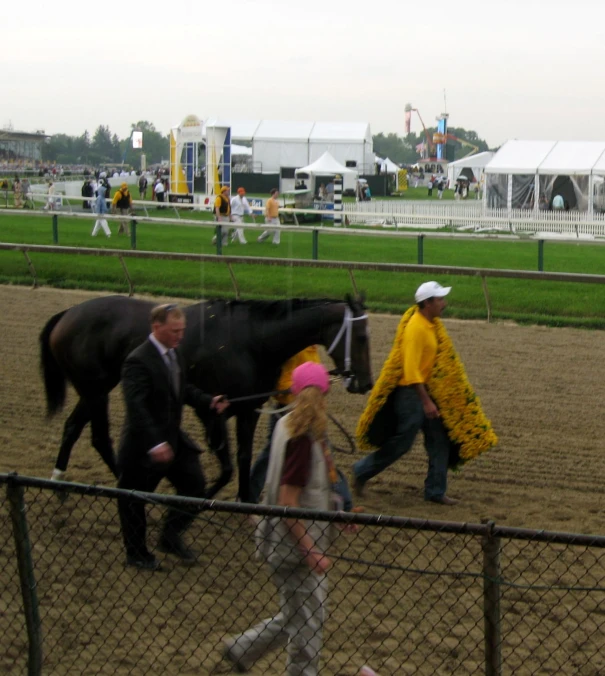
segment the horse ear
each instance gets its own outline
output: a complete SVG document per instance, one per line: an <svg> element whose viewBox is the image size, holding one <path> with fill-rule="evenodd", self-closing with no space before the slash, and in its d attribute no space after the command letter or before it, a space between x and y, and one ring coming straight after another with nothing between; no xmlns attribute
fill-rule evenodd
<svg viewBox="0 0 605 676"><path fill-rule="evenodd" d="M359 303L364 307L365 307L366 297L366 293L365 291L361 291L359 294L358 299Z"/></svg>
<svg viewBox="0 0 605 676"><path fill-rule="evenodd" d="M350 293L346 293L345 296L345 301L351 310L354 310L354 300L351 295Z"/></svg>

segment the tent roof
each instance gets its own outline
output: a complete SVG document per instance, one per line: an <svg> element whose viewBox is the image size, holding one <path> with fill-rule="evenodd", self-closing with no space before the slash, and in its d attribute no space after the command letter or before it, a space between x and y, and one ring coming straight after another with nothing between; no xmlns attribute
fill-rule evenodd
<svg viewBox="0 0 605 676"><path fill-rule="evenodd" d="M296 169L295 174L302 173L320 175L345 174L356 173L357 172L344 166L335 159L330 153L326 151L314 162L302 168Z"/></svg>
<svg viewBox="0 0 605 676"><path fill-rule="evenodd" d="M261 122L260 120L247 120L239 121L222 118L210 118L204 122L204 133L207 126L227 127L231 127L231 135L232 141L236 140L243 141L252 141L255 135L255 133Z"/></svg>
<svg viewBox="0 0 605 676"><path fill-rule="evenodd" d="M340 141L344 142L359 141L363 141L371 138L369 123L351 122L315 122L310 137L310 142Z"/></svg>
<svg viewBox="0 0 605 676"><path fill-rule="evenodd" d="M555 145L554 141L530 141L508 140L498 151L486 167L486 173L502 173L507 174L514 173L523 174L521 173L531 174L536 173L538 167Z"/></svg>
<svg viewBox="0 0 605 676"><path fill-rule="evenodd" d="M395 172L395 174L399 172L400 168L397 164L392 161L387 157L386 159L382 160L377 160L377 164L380 164L381 170L385 170L385 172L390 174Z"/></svg>
<svg viewBox="0 0 605 676"><path fill-rule="evenodd" d="M605 173L605 142L563 141L556 142L550 141L523 141L515 140L506 142L486 167L486 173L516 174L567 175L587 175L593 173Z"/></svg>
<svg viewBox="0 0 605 676"><path fill-rule="evenodd" d="M593 167L605 151L605 142L558 142L540 165L537 173L555 175L563 173L576 175L581 174L587 175L591 173Z"/></svg>
<svg viewBox="0 0 605 676"><path fill-rule="evenodd" d="M254 135L254 140L259 141L267 140L288 141L308 141L314 125L313 122L270 121L269 121L265 119L259 123Z"/></svg>
<svg viewBox="0 0 605 676"><path fill-rule="evenodd" d="M491 161L495 154L494 152L486 151L451 162L448 165L448 169L452 167L484 167Z"/></svg>

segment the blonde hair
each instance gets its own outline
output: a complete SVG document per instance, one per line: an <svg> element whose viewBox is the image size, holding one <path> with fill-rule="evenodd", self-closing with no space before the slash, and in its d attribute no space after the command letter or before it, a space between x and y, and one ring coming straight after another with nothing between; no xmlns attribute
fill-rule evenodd
<svg viewBox="0 0 605 676"><path fill-rule="evenodd" d="M322 440L326 437L327 423L327 417L325 397L319 388L311 386L305 388L299 393L294 402L294 408L290 416L287 421L287 427L290 434L294 437L309 435L316 440Z"/></svg>

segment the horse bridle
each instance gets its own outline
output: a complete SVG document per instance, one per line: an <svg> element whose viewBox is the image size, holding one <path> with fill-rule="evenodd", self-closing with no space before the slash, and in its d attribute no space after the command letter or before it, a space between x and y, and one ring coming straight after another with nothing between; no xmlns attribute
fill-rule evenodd
<svg viewBox="0 0 605 676"><path fill-rule="evenodd" d="M327 350L327 354L331 355L334 350L338 345L344 336L345 340L344 372L337 369L330 372L332 374L342 375L347 381L354 375L351 369L351 354L352 334L353 322L369 318L367 314L365 314L355 317L351 308L347 306L345 309L343 322L331 345Z"/></svg>

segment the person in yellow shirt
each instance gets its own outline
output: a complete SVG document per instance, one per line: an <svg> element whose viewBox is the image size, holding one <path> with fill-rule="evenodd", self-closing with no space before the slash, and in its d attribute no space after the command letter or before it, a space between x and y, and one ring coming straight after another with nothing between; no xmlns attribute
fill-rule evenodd
<svg viewBox="0 0 605 676"><path fill-rule="evenodd" d="M264 485L267 471L272 435L278 420L289 411L282 410L294 401L294 395L289 392L274 396L273 410L270 416L269 429L266 444L253 465L250 477L250 501L257 504ZM312 345L299 352L284 363L275 389L281 391L289 390L292 384L292 374L295 368L307 362L321 363L320 356L316 345Z"/></svg>
<svg viewBox="0 0 605 676"><path fill-rule="evenodd" d="M231 212L231 206L229 190L229 186L223 186L220 193L216 197L214 205L215 218L218 223L228 223L232 221ZM223 226L222 231L222 245L227 247L229 240L229 228ZM211 241L214 245L216 242L216 234Z"/></svg>
<svg viewBox="0 0 605 676"><path fill-rule="evenodd" d="M124 216L132 212L132 197L128 189L127 183L122 183L120 187L116 192L112 201L112 213L114 213L119 209L121 215ZM120 221L118 234L125 234L128 236L130 233L128 222L126 219Z"/></svg>
<svg viewBox="0 0 605 676"><path fill-rule="evenodd" d="M277 188L270 191L270 196L265 205L265 223L269 225L280 226L279 215L279 204L277 200L279 196L279 192ZM258 238L258 242L262 242L266 239L273 233L272 243L275 245L280 245L280 229L267 229Z"/></svg>
<svg viewBox="0 0 605 676"><path fill-rule="evenodd" d="M365 483L388 467L409 451L419 431L423 430L426 451L428 455L428 469L424 490L425 500L451 506L458 502L446 495L450 442L439 412L426 387L436 360L437 348L434 320L441 316L446 306L445 296L450 293L451 287L443 287L436 282L432 281L421 284L414 296L419 309L410 319L405 329L400 347L401 353L402 374L393 395L394 414L396 418L393 435L376 451L354 464L353 469L354 490L358 495L362 494Z"/></svg>

